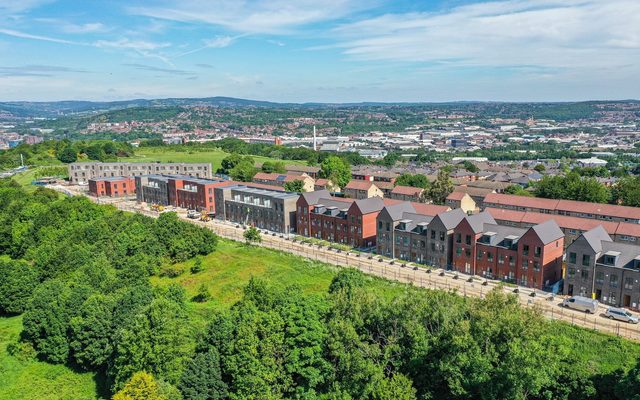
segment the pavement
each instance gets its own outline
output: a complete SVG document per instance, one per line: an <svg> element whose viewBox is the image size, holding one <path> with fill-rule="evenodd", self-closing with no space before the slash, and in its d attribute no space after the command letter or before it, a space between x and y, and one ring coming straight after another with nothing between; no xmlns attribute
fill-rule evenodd
<svg viewBox="0 0 640 400"><path fill-rule="evenodd" d="M604 318L603 314L608 306L601 304L596 314L588 314L574 310L563 308L561 304L565 296L554 295L534 289L505 284L501 282L441 269L430 269L425 267L403 266L403 261L383 259L366 253L340 251L296 241L292 235L284 235L261 230L262 242L257 245L293 254L340 267L354 267L368 274L424 288L451 291L463 296L483 298L488 292L496 288L516 295L521 305L525 307L534 308L547 318L566 322L578 326L619 336L640 342L640 326ZM140 204L130 198L126 199L98 198L88 195L86 188L68 185L50 185L51 188L69 195L83 195L100 204L110 204L123 211L134 212L157 218L159 213L151 210L145 203ZM168 207L164 210L174 211L184 220L211 230L220 236L232 240L243 241L244 228L240 225L216 219L206 222L187 218L185 209Z"/></svg>

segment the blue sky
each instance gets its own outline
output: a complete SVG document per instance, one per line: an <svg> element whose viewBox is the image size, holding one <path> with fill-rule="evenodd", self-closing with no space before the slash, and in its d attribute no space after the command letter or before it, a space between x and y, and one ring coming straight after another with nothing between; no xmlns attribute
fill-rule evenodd
<svg viewBox="0 0 640 400"><path fill-rule="evenodd" d="M512 0L485 2L466 0L172 0L142 1L108 0L0 0L0 100L61 100L66 99L115 100L137 98L226 96L276 101L310 102L495 100L500 101L549 101L640 98L640 0Z"/></svg>

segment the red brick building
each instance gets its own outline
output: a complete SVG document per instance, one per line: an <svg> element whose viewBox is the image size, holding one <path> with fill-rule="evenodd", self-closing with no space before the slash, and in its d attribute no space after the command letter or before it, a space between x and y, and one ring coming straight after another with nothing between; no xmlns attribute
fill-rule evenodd
<svg viewBox="0 0 640 400"><path fill-rule="evenodd" d="M135 179L128 177L110 177L106 178L94 178L89 180L89 193L97 197L107 196L108 197L123 197L133 195L135 194Z"/></svg>
<svg viewBox="0 0 640 400"><path fill-rule="evenodd" d="M562 262L564 243L564 234L555 221L550 220L527 229L498 225L489 213L484 212L464 218L454 230L454 247L452 263L453 269L464 273L502 280L524 286L540 289L552 284L562 278Z"/></svg>
<svg viewBox="0 0 640 400"><path fill-rule="evenodd" d="M173 176L168 179L168 203L175 206L194 210L210 212L215 212L215 203L214 188L233 184L236 182L223 180L209 179L204 179L188 177L181 177Z"/></svg>

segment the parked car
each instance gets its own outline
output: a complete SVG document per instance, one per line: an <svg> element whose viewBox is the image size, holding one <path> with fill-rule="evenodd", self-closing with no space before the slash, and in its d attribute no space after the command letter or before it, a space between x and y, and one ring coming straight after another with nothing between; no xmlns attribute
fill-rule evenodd
<svg viewBox="0 0 640 400"><path fill-rule="evenodd" d="M188 210L187 214L187 218L193 219L197 219L201 217L201 213L196 211L197 210Z"/></svg>
<svg viewBox="0 0 640 400"><path fill-rule="evenodd" d="M570 308L588 313L594 314L597 310L599 304L597 300L591 299L586 297L578 296L573 296L566 299L562 302L562 306L565 307Z"/></svg>
<svg viewBox="0 0 640 400"><path fill-rule="evenodd" d="M610 319L615 319L617 320L634 324L637 324L639 321L638 317L634 315L625 309L613 307L609 307L604 315Z"/></svg>

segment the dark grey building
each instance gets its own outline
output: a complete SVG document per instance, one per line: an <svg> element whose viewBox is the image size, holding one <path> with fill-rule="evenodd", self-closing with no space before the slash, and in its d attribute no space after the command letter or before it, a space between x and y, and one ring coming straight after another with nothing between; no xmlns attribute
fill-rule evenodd
<svg viewBox="0 0 640 400"><path fill-rule="evenodd" d="M402 203L384 207L377 218L377 253L385 256L418 263L428 264L432 266L445 268L451 264L453 230L466 215L461 209L457 209L440 213L434 216L424 214L416 211L410 203Z"/></svg>
<svg viewBox="0 0 640 400"><path fill-rule="evenodd" d="M214 188L216 218L246 225L250 225L276 232L289 233L296 231L296 205L299 195L295 193L249 187L242 185L233 185Z"/></svg>
<svg viewBox="0 0 640 400"><path fill-rule="evenodd" d="M605 304L640 309L640 248L634 245L614 242L601 225L580 235L566 250L566 269L564 289L564 293L568 295L580 295L588 297L593 297Z"/></svg>
<svg viewBox="0 0 640 400"><path fill-rule="evenodd" d="M137 202L145 202L150 204L154 204L166 206L169 205L168 184L170 176L154 175L135 176L136 196Z"/></svg>

